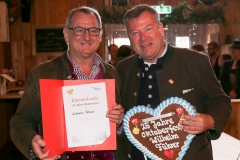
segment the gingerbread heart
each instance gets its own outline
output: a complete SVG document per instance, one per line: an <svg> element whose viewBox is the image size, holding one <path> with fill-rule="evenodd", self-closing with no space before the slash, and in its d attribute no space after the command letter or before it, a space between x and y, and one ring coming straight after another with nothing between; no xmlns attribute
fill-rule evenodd
<svg viewBox="0 0 240 160"><path fill-rule="evenodd" d="M183 131L180 126L179 121L181 117L176 109L181 110L181 114L188 115L196 115L196 110L186 101L180 98L176 97L172 97L159 104L156 109L152 109L144 106L140 106L134 107L127 112L124 117L123 122L124 131L127 137L132 144L147 156L152 159L160 159L168 160L175 159L179 160L183 158L187 151L191 142L195 135L189 134Z"/></svg>

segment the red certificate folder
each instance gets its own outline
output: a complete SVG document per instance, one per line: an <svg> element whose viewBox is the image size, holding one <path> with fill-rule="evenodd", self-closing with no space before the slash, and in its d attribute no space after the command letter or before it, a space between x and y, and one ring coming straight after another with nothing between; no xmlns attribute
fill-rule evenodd
<svg viewBox="0 0 240 160"><path fill-rule="evenodd" d="M40 79L40 90L41 104L42 116L43 134L43 138L47 145L46 144L45 150L51 150L49 157L56 155L60 155L67 151L81 151L104 150L116 150L116 124L109 121L111 134L102 144L68 148L67 137L66 133L65 118L63 102L62 89L63 86L69 86L74 85L87 84L105 82L106 86L108 108L109 108L115 105L115 79L87 80L60 80Z"/></svg>

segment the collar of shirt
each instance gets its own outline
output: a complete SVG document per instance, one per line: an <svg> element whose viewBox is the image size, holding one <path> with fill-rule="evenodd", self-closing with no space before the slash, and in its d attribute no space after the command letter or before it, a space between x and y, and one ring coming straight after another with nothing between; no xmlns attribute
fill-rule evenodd
<svg viewBox="0 0 240 160"><path fill-rule="evenodd" d="M78 79L86 79L84 80L90 79L94 79L95 77L99 72L101 68L100 67L100 63L102 60L100 56L96 53L94 54L94 58L92 66L90 73L90 74L91 75L87 76L82 73L80 68L74 61L70 56L69 54L69 50L68 49L67 56L67 57L69 61L71 66L72 66L73 70L73 71L77 76Z"/></svg>
<svg viewBox="0 0 240 160"><path fill-rule="evenodd" d="M148 67L149 67L154 64L161 67L162 69L162 65L166 59L168 54L167 53L168 49L168 45L167 41L164 41L165 47L165 48L161 55L157 60L157 61L153 63L145 62L143 60L139 55L138 58L139 63L138 64L139 68L143 68L145 66L143 65L148 65Z"/></svg>

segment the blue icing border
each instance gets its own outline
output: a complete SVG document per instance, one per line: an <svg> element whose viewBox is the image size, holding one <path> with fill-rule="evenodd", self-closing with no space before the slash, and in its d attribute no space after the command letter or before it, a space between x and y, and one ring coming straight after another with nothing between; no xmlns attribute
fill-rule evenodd
<svg viewBox="0 0 240 160"><path fill-rule="evenodd" d="M139 142L134 138L129 128L129 121L132 116L136 113L144 112L151 115L156 116L160 114L163 110L165 108L169 105L172 104L178 104L184 107L188 113L189 114L195 116L197 115L196 111L193 106L192 106L185 100L181 98L176 97L172 97L170 98L169 98L160 103L155 109L152 109L148 107L142 106L134 106L133 108L126 112L126 113L123 119L123 128L126 135L130 142L134 145L140 150L147 156L152 159L157 159L159 160L159 157L151 152ZM186 138L187 140L183 143L185 144L181 147L181 151L178 154L179 157L176 158L176 160L182 160L187 151L192 140L196 135L189 134Z"/></svg>

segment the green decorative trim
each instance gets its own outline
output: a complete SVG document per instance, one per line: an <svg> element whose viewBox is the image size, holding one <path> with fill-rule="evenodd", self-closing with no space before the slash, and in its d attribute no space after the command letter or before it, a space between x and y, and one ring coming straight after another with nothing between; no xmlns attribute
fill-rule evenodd
<svg viewBox="0 0 240 160"><path fill-rule="evenodd" d="M178 6L173 6L172 9L172 13L170 14L165 15L161 15L161 21L163 25L174 24L202 24L213 23L226 24L225 15L224 10L223 12L223 7L219 5L207 6L198 6L195 8L191 8L188 4L187 2L182 2L177 5ZM103 23L123 23L122 21L125 14L127 10L131 8L133 6L128 6L124 7L120 6L112 6L111 8L107 6L104 6L102 10L98 9L100 14L102 18Z"/></svg>

